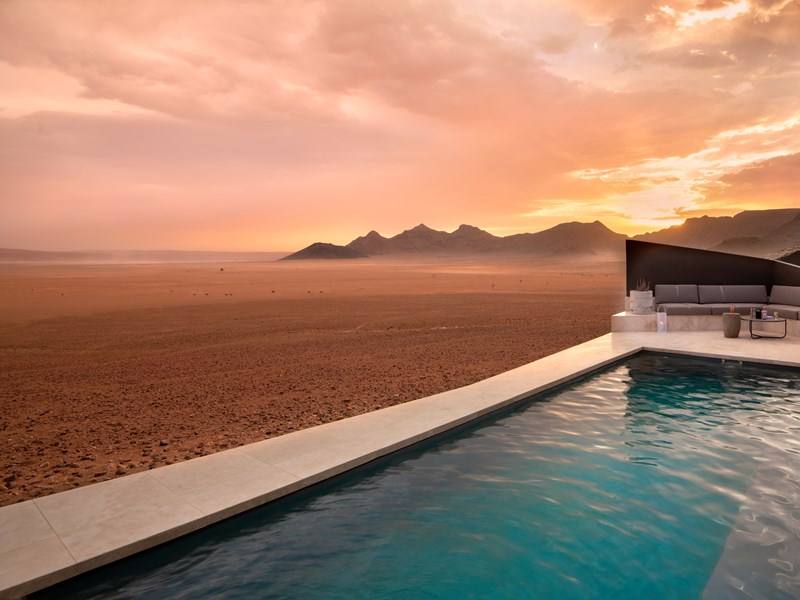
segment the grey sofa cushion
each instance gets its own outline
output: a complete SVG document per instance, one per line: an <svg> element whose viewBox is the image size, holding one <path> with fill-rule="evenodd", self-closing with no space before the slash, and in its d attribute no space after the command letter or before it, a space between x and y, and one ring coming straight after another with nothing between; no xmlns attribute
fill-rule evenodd
<svg viewBox="0 0 800 600"><path fill-rule="evenodd" d="M743 315L749 315L751 307L760 310L764 307L764 303L713 303L711 304L703 304L702 306L710 308L712 314L717 315L730 312L730 307L733 306L736 313Z"/></svg>
<svg viewBox="0 0 800 600"><path fill-rule="evenodd" d="M711 315L711 309L707 306L694 303L662 303L657 306L657 308L664 307L668 315Z"/></svg>
<svg viewBox="0 0 800 600"><path fill-rule="evenodd" d="M657 284L655 287L654 301L656 305L663 304L673 304L678 303L682 304L689 303L699 303L697 285L693 284Z"/></svg>
<svg viewBox="0 0 800 600"><path fill-rule="evenodd" d="M703 303L724 303L725 301L721 286L717 285L698 285L698 291L699 301Z"/></svg>
<svg viewBox="0 0 800 600"><path fill-rule="evenodd" d="M792 286L774 285L772 288L769 300L771 304L779 304L800 307L800 286Z"/></svg>
<svg viewBox="0 0 800 600"><path fill-rule="evenodd" d="M698 285L698 290L699 302L704 304L719 303L723 303L734 304L739 303L766 304L767 300L766 285Z"/></svg>
<svg viewBox="0 0 800 600"><path fill-rule="evenodd" d="M775 304L770 304L765 307L767 310L769 315L773 315L774 312L778 312L779 317L791 319L800 319L800 306Z"/></svg>

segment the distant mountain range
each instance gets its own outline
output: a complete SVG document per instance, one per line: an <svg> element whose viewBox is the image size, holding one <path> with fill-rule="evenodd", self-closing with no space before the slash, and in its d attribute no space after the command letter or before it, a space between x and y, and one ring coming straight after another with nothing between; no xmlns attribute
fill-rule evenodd
<svg viewBox="0 0 800 600"><path fill-rule="evenodd" d="M570 222L536 233L525 233L500 237L470 225L462 225L451 233L434 230L422 224L387 239L373 230L343 246L326 243L316 243L281 260L359 258L390 255L429 255L513 254L544 257L551 256L606 256L612 258L623 258L625 236L612 231L599 221L590 223ZM800 208L742 212L732 217L705 217L687 219L684 224L633 237L637 240L771 258L782 258L800 250Z"/></svg>
<svg viewBox="0 0 800 600"><path fill-rule="evenodd" d="M73 252L56 252L10 249L0 249L0 263L49 264L59 263L70 264L244 262L311 259L349 259L401 255L519 255L544 258L583 257L592 256L623 260L626 236L613 232L598 220L591 223L569 222L535 233L524 233L500 237L470 225L462 225L451 233L434 230L422 224L389 238L373 231L343 246L319 242L292 254L273 252L111 251ZM631 239L784 260L800 265L800 208L746 211L731 217L703 217L687 219L684 224L637 236Z"/></svg>
<svg viewBox="0 0 800 600"><path fill-rule="evenodd" d="M344 246L322 243L316 243L283 259L290 260L313 258L355 258L390 255L427 255L520 254L542 256L606 255L619 256L623 253L626 236L613 232L600 222L589 223L569 222L538 233L523 233L503 237L495 236L474 226L462 225L452 233L434 230L422 224L389 238L384 237L374 231L356 239Z"/></svg>
<svg viewBox="0 0 800 600"><path fill-rule="evenodd" d="M717 251L761 257L778 258L800 248L800 208L788 209L746 211L730 217L704 217L688 219L681 225L634 237L637 240L713 250Z"/></svg>

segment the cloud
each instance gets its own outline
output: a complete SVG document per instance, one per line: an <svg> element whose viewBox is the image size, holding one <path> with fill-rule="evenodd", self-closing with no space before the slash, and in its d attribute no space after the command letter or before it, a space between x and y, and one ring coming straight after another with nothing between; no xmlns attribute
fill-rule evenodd
<svg viewBox="0 0 800 600"><path fill-rule="evenodd" d="M734 87L743 77L750 79L757 76L765 85L773 85L772 78L795 74L795 65L800 53L794 38L800 24L800 9L796 2L775 4L768 8L741 2L727 2L721 7L712 11L693 9L675 14L673 18L650 24L659 37L659 43L644 45L632 51L634 63L643 65L657 63L680 70L697 67L706 69L719 68L715 88ZM702 80L690 77L686 83L702 86Z"/></svg>
<svg viewBox="0 0 800 600"><path fill-rule="evenodd" d="M93 2L50 2L33 0L29 2L7 2L0 5L0 26L5 34L0 45L0 59L17 66L46 67L72 78L81 86L81 97L117 101L132 106L183 118L243 115L284 115L307 116L335 114L337 108L292 78L303 59L294 58L295 65L287 69L284 65L295 51L301 57L302 45L295 38L314 13L314 5L281 9L269 4L205 2L201 11L190 3L177 2L167 4L153 1L108 3L101 6ZM293 26L287 31L280 28L290 22Z"/></svg>
<svg viewBox="0 0 800 600"><path fill-rule="evenodd" d="M800 196L800 153L777 157L750 165L736 172L724 175L704 190L706 198L710 203L719 203L752 208L757 207L770 208L797 207Z"/></svg>
<svg viewBox="0 0 800 600"><path fill-rule="evenodd" d="M746 209L790 207L797 204L797 164L788 157L800 153L800 115L783 121L763 122L747 127L726 130L706 139L704 148L688 155L653 158L610 169L588 169L576 171L573 175L595 186L595 193L602 195L606 205L618 207L619 211L632 215L632 222L655 227L663 219L678 221L688 215L707 214L730 214Z"/></svg>
<svg viewBox="0 0 800 600"><path fill-rule="evenodd" d="M714 11L725 7L735 2L735 0L704 0L697 5L697 10L702 11Z"/></svg>
<svg viewBox="0 0 800 600"><path fill-rule="evenodd" d="M572 32L562 34L558 33L551 33L540 36L536 41L535 46L538 50L548 54L562 54L569 51L574 45L578 38L577 33Z"/></svg>
<svg viewBox="0 0 800 600"><path fill-rule="evenodd" d="M795 1L736 2L680 0L667 4L635 0L507 1L496 3L469 1L310 0L287 3L209 0L204 2L5 0L0 5L0 77L9 84L0 91L0 177L4 182L3 233L29 248L42 240L76 243L108 230L108 240L133 245L150 227L163 233L165 246L173 230L187 243L203 239L214 227L239 232L248 245L259 243L258 231L284 249L291 239L332 228L332 241L347 241L367 228L394 229L422 221L445 228L464 222L533 230L565 211L584 218L665 219L730 199L733 207L742 204L733 190L748 185L745 179L724 179L748 166L799 152L796 115L799 8Z"/></svg>

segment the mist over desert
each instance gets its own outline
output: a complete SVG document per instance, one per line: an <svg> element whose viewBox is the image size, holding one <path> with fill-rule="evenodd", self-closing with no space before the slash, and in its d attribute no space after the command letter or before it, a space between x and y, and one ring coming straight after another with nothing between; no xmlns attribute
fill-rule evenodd
<svg viewBox="0 0 800 600"><path fill-rule="evenodd" d="M624 294L623 262L607 259L559 261L513 257L394 258L335 261L113 265L0 265L0 463L5 478L0 484L0 506L176 462L456 388L492 376L610 331L610 315L622 309Z"/></svg>

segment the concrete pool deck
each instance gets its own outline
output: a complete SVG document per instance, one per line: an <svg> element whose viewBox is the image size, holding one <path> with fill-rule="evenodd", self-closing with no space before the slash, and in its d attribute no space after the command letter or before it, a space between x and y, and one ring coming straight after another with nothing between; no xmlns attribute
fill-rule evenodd
<svg viewBox="0 0 800 600"><path fill-rule="evenodd" d="M614 332L472 385L369 413L164 467L0 508L0 598L16 598L175 538L319 482L430 437L643 350L649 350L800 367L800 337L792 336L782 339L725 338L717 331L659 333L645 332Z"/></svg>

